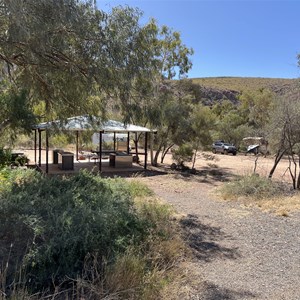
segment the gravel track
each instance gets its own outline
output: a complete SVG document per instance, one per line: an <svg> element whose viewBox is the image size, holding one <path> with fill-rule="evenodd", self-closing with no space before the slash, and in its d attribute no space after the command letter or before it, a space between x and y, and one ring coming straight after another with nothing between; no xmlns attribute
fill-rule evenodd
<svg viewBox="0 0 300 300"><path fill-rule="evenodd" d="M296 300L300 299L300 213L295 213L287 217L277 216L271 213L263 212L259 209L246 207L242 203L234 202L219 201L211 192L218 183L201 180L195 176L187 177L168 175L161 175L139 179L150 187L160 197L173 206L177 211L185 215L181 223L187 240L194 253L194 260L188 267L188 272L191 279L183 293L179 294L177 299L253 299Z"/></svg>

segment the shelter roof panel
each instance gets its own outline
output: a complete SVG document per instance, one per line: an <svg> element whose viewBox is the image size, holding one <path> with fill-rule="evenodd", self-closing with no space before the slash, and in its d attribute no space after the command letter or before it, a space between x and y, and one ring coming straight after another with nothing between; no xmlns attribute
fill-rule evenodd
<svg viewBox="0 0 300 300"><path fill-rule="evenodd" d="M103 121L98 117L92 116L76 116L63 121L58 120L54 121L41 123L34 126L33 125L33 129L41 129L39 130L53 129L71 131L93 131L114 132L156 132L156 130L152 130L148 128L131 124L125 124L121 122L113 120Z"/></svg>

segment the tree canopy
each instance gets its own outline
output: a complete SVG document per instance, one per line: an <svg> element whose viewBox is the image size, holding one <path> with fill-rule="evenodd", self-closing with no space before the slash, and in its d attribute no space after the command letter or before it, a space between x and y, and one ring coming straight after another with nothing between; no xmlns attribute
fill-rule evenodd
<svg viewBox="0 0 300 300"><path fill-rule="evenodd" d="M129 121L132 115L132 110L143 107L157 86L157 79L163 77L174 78L177 70L182 77L191 65L189 57L193 51L182 44L179 33L173 31L166 26L159 28L155 21L151 20L145 25L140 24L141 11L137 9L128 7L117 7L106 13L98 9L93 1L67 0L29 0L25 1L13 0L2 0L0 7L0 57L2 69L1 77L11 83L7 90L20 92L25 90L30 106L44 102L44 112L39 117L43 120L58 118L63 119L72 115L85 113L96 114L103 114L113 107L118 106L124 119ZM1 115L1 121L5 118Z"/></svg>

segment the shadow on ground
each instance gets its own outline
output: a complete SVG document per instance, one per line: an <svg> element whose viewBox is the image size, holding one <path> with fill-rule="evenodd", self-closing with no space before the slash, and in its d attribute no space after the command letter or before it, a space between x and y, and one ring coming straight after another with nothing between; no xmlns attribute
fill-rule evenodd
<svg viewBox="0 0 300 300"><path fill-rule="evenodd" d="M229 248L221 245L220 242L226 238L230 238L223 233L219 227L215 227L203 224L199 221L197 216L189 214L179 222L183 230L184 236L196 259L208 262L213 260L217 258L220 259L236 259L240 257L239 252L237 248Z"/></svg>
<svg viewBox="0 0 300 300"><path fill-rule="evenodd" d="M118 173L108 173L102 172L101 176L106 177L148 177L164 175L173 175L173 179L179 179L187 181L192 181L200 183L206 183L214 186L221 182L227 182L233 179L235 176L230 168L222 168L215 166L202 167L194 172L190 169L182 170L172 170L169 165L162 164L156 167L152 166L148 166L148 169L137 172L125 171L124 172L119 170Z"/></svg>
<svg viewBox="0 0 300 300"><path fill-rule="evenodd" d="M237 248L230 248L221 245L221 241L232 238L226 235L220 228L207 225L200 222L197 216L188 214L185 218L183 218L180 222L186 240L194 255L195 259L206 262L209 262L215 259L229 259L233 260L237 259L241 256ZM242 290L238 291L218 286L210 282L206 282L206 281L197 286L193 293L194 295L192 299L215 300L222 300L226 299L230 300L247 299L252 299L257 297L257 295L249 291Z"/></svg>
<svg viewBox="0 0 300 300"><path fill-rule="evenodd" d="M226 299L231 300L246 299L250 299L255 298L258 296L257 295L249 291L237 291L220 287L212 283L206 282L204 282L204 286L202 287L201 294L199 299L212 300L224 300Z"/></svg>
<svg viewBox="0 0 300 300"><path fill-rule="evenodd" d="M137 172L132 172L120 171L117 173L106 173L104 172L100 175L103 177L120 177L124 178L133 177L151 177L156 176L167 175L169 174L166 170L157 168L153 169L149 169Z"/></svg>
<svg viewBox="0 0 300 300"><path fill-rule="evenodd" d="M164 174L172 174L174 179L179 179L187 181L191 181L201 183L206 183L215 186L222 182L227 182L231 180L236 177L231 168L209 167L203 167L194 171L193 173L191 169L183 170L173 170L168 166L161 166L156 168L156 175L161 175L160 172Z"/></svg>

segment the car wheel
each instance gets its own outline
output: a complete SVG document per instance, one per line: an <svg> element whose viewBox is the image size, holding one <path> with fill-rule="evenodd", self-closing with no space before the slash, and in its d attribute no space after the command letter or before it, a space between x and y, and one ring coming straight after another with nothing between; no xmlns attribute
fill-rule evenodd
<svg viewBox="0 0 300 300"><path fill-rule="evenodd" d="M216 149L212 149L212 153L216 154Z"/></svg>
<svg viewBox="0 0 300 300"><path fill-rule="evenodd" d="M233 156L236 156L237 153L235 152L233 152Z"/></svg>
<svg viewBox="0 0 300 300"><path fill-rule="evenodd" d="M226 154L228 154L228 150L225 149L224 152L224 154L228 155Z"/></svg>

